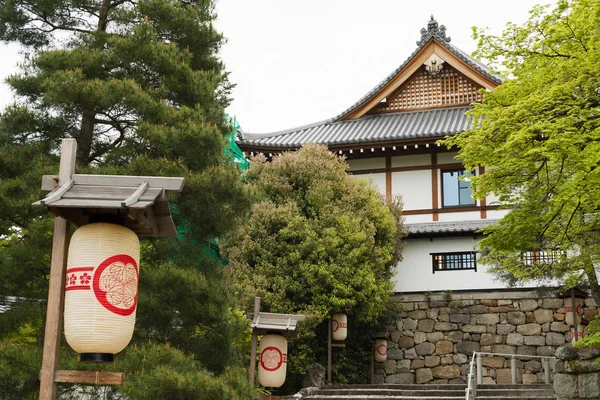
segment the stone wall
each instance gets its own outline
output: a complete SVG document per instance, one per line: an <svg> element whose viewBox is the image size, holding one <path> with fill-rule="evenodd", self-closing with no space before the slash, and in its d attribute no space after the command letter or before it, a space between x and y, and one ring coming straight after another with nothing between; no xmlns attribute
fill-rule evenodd
<svg viewBox="0 0 600 400"><path fill-rule="evenodd" d="M554 356L556 349L570 341L570 328L565 322L564 301L551 295L543 296L532 290L504 291L487 292L396 295L395 300L403 307L395 326L387 327L385 334L388 341L388 354L386 363L376 366L374 383L465 383L470 360L474 351L508 354ZM510 358L495 357L483 357L483 383L511 383ZM518 380L524 383L543 383L542 364L537 360L524 360L517 363L519 369ZM585 300L585 319L591 319L599 312L592 298Z"/></svg>
<svg viewBox="0 0 600 400"><path fill-rule="evenodd" d="M559 400L574 399L600 399L600 348L588 348L576 350L569 344L558 349L556 353L558 360L555 365L554 386L556 396Z"/></svg>

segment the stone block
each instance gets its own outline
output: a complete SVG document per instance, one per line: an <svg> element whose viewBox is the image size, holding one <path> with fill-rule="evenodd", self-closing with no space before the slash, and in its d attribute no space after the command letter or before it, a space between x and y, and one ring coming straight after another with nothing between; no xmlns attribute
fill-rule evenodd
<svg viewBox="0 0 600 400"><path fill-rule="evenodd" d="M463 354L454 354L452 357L455 364L463 364L468 362L468 358L467 355Z"/></svg>
<svg viewBox="0 0 600 400"><path fill-rule="evenodd" d="M577 375L564 374L560 374L556 373L558 374L554 374L554 390L556 395L565 397L570 398L578 396L578 380Z"/></svg>
<svg viewBox="0 0 600 400"><path fill-rule="evenodd" d="M561 360L573 360L578 358L578 354L577 350L575 350L571 344L567 344L567 345L559 347L556 351L555 354L556 357Z"/></svg>
<svg viewBox="0 0 600 400"><path fill-rule="evenodd" d="M495 345L494 344L492 353L505 354L516 354L516 347L508 345Z"/></svg>
<svg viewBox="0 0 600 400"><path fill-rule="evenodd" d="M425 342L426 343L422 343L415 346L416 353L421 356L430 355L434 353L435 349L435 345L431 343Z"/></svg>
<svg viewBox="0 0 600 400"><path fill-rule="evenodd" d="M411 348L405 351L404 352L404 358L407 359L416 359L418 358L418 354L417 356L416 352L415 348Z"/></svg>
<svg viewBox="0 0 600 400"><path fill-rule="evenodd" d="M444 334L440 332L434 332L430 333L427 333L426 335L427 341L431 342L432 343L436 343L444 338Z"/></svg>
<svg viewBox="0 0 600 400"><path fill-rule="evenodd" d="M417 321L411 318L406 318L404 319L403 320L403 329L405 330L414 331L417 327L418 326Z"/></svg>
<svg viewBox="0 0 600 400"><path fill-rule="evenodd" d="M483 314L488 312L488 307L481 305L474 305L472 306L464 307L461 311L462 314Z"/></svg>
<svg viewBox="0 0 600 400"><path fill-rule="evenodd" d="M506 338L506 344L508 345L515 346L519 346L524 344L523 334L522 336L520 333L509 333Z"/></svg>
<svg viewBox="0 0 600 400"><path fill-rule="evenodd" d="M496 372L496 380L497 384L512 384L512 375L510 367L505 369L497 369ZM517 382L521 381L520 380L520 371L517 371Z"/></svg>
<svg viewBox="0 0 600 400"><path fill-rule="evenodd" d="M546 344L546 340L545 337L541 336L524 336L524 344L530 346L542 346Z"/></svg>
<svg viewBox="0 0 600 400"><path fill-rule="evenodd" d="M410 367L412 370L416 370L420 368L423 368L425 364L424 365L424 360L420 359L414 359L416 360L412 360L411 363Z"/></svg>
<svg viewBox="0 0 600 400"><path fill-rule="evenodd" d="M498 301L498 306L512 305L513 303L513 301L511 300L501 299L499 300Z"/></svg>
<svg viewBox="0 0 600 400"><path fill-rule="evenodd" d="M593 298L589 297L591 298L586 298L584 302L586 307L598 307L598 306Z"/></svg>
<svg viewBox="0 0 600 400"><path fill-rule="evenodd" d="M505 359L506 358L501 357L497 357L486 356L482 357L482 366L495 369L499 369L504 367Z"/></svg>
<svg viewBox="0 0 600 400"><path fill-rule="evenodd" d="M409 318L417 320L425 319L426 317L426 311L422 310L416 310L407 313ZM407 329L406 326L405 329Z"/></svg>
<svg viewBox="0 0 600 400"><path fill-rule="evenodd" d="M427 334L423 332L417 331L414 335L414 342L415 344L419 344L425 342L427 339Z"/></svg>
<svg viewBox="0 0 600 400"><path fill-rule="evenodd" d="M525 384L538 384L538 379L536 375L534 374L523 374L522 377L522 383Z"/></svg>
<svg viewBox="0 0 600 400"><path fill-rule="evenodd" d="M591 373L589 374L583 374L579 375L578 384L579 390L579 394L580 398L585 399L600 399L600 373Z"/></svg>
<svg viewBox="0 0 600 400"><path fill-rule="evenodd" d="M508 312L507 315L507 321L509 324L516 325L521 325L525 323L525 313L517 311L512 311L514 312Z"/></svg>
<svg viewBox="0 0 600 400"><path fill-rule="evenodd" d="M419 321L417 330L423 332L428 333L433 331L435 324L435 320L431 319L423 319Z"/></svg>
<svg viewBox="0 0 600 400"><path fill-rule="evenodd" d="M598 313L598 309L594 308L584 308L584 311L583 311L585 319L590 321L594 319Z"/></svg>
<svg viewBox="0 0 600 400"><path fill-rule="evenodd" d="M445 332L455 330L458 328L456 324L451 323L447 322L436 322L434 326L434 330L436 331Z"/></svg>
<svg viewBox="0 0 600 400"><path fill-rule="evenodd" d="M415 382L414 375L411 373L397 373L397 374L386 376L385 381L385 383L390 384L414 384Z"/></svg>
<svg viewBox="0 0 600 400"><path fill-rule="evenodd" d="M536 347L524 345L525 346L521 346L517 347L517 354L524 355L536 355L537 353Z"/></svg>
<svg viewBox="0 0 600 400"><path fill-rule="evenodd" d="M404 357L403 351L401 349L395 348L389 348L388 346L388 350L387 357L388 359L397 360L403 359Z"/></svg>
<svg viewBox="0 0 600 400"><path fill-rule="evenodd" d="M491 325L487 326L487 333L490 333L495 334L496 332L496 326L498 325Z"/></svg>
<svg viewBox="0 0 600 400"><path fill-rule="evenodd" d="M555 298L546 298L542 300L542 308L555 310L560 308L564 305L564 301L563 299Z"/></svg>
<svg viewBox="0 0 600 400"><path fill-rule="evenodd" d="M462 327L462 331L464 332L471 333L485 333L488 331L487 330L486 326L482 325L475 325L467 324Z"/></svg>
<svg viewBox="0 0 600 400"><path fill-rule="evenodd" d="M395 360L390 359L386 359L383 366L384 366L384 370L386 375L391 375L396 373L396 371L397 361Z"/></svg>
<svg viewBox="0 0 600 400"><path fill-rule="evenodd" d="M452 331L454 332L449 332L447 335L448 340L453 341L451 342L456 343L462 340L463 338L463 333L460 331Z"/></svg>
<svg viewBox="0 0 600 400"><path fill-rule="evenodd" d="M479 342L480 340L481 334L477 334L473 333L472 335L471 333L471 340Z"/></svg>
<svg viewBox="0 0 600 400"><path fill-rule="evenodd" d="M533 323L529 323L531 324L526 324L517 326L517 333L527 336L540 335L541 333L541 327L539 324Z"/></svg>
<svg viewBox="0 0 600 400"><path fill-rule="evenodd" d="M374 377L373 383L376 384L384 384L385 382L385 375L383 374L375 374Z"/></svg>
<svg viewBox="0 0 600 400"><path fill-rule="evenodd" d="M525 369L531 372L532 373L536 373L542 371L542 364L540 361L536 360L531 360L523 363Z"/></svg>
<svg viewBox="0 0 600 400"><path fill-rule="evenodd" d="M534 313L535 321L539 324L541 324L553 322L554 318L553 317L553 311L549 309L538 309L533 312Z"/></svg>
<svg viewBox="0 0 600 400"><path fill-rule="evenodd" d="M391 341L395 343L397 343L399 339L402 335L400 331L397 331L395 330L391 332L390 337Z"/></svg>
<svg viewBox="0 0 600 400"><path fill-rule="evenodd" d="M488 333L485 333L481 335L480 341L480 345L483 346L492 345L496 343L496 335Z"/></svg>
<svg viewBox="0 0 600 400"><path fill-rule="evenodd" d="M516 328L515 325L509 324L501 324L496 326L496 330L497 334L501 335L505 335L511 332L515 331Z"/></svg>
<svg viewBox="0 0 600 400"><path fill-rule="evenodd" d="M480 306L481 305L490 307L494 307L498 306L498 300L494 299L483 299L479 301Z"/></svg>
<svg viewBox="0 0 600 400"><path fill-rule="evenodd" d="M480 351L483 352L489 353L493 351L492 350L493 346L491 345L489 346L481 346Z"/></svg>
<svg viewBox="0 0 600 400"><path fill-rule="evenodd" d="M468 315L459 314L449 315L449 321L453 323L468 324L470 321L470 316Z"/></svg>
<svg viewBox="0 0 600 400"><path fill-rule="evenodd" d="M438 321L443 322L449 322L449 315L439 315L438 317Z"/></svg>
<svg viewBox="0 0 600 400"><path fill-rule="evenodd" d="M474 351L480 351L480 345L478 342L468 341L463 341L456 344L456 353L460 353L468 355L472 355Z"/></svg>
<svg viewBox="0 0 600 400"><path fill-rule="evenodd" d="M406 330L402 332L402 335L410 337L414 337L415 331L410 331Z"/></svg>
<svg viewBox="0 0 600 400"><path fill-rule="evenodd" d="M506 324L508 321L507 317L507 313L503 313L499 314L500 316L500 324Z"/></svg>
<svg viewBox="0 0 600 400"><path fill-rule="evenodd" d="M526 312L525 315L526 316L525 323L527 324L532 323L536 323L536 320L533 312Z"/></svg>
<svg viewBox="0 0 600 400"><path fill-rule="evenodd" d="M439 366L433 369L432 373L434 378L443 379L452 379L460 377L460 368L456 365L450 365L446 366Z"/></svg>
<svg viewBox="0 0 600 400"><path fill-rule="evenodd" d="M570 331L570 328L566 323L562 322L552 322L550 326L550 331L554 332L558 332L563 333Z"/></svg>
<svg viewBox="0 0 600 400"><path fill-rule="evenodd" d="M514 306L510 305L506 306L491 307L490 306L489 311L493 313L505 313L514 311Z"/></svg>
<svg viewBox="0 0 600 400"><path fill-rule="evenodd" d="M556 349L555 347L549 346L540 346L536 348L537 355L544 356L554 356Z"/></svg>
<svg viewBox="0 0 600 400"><path fill-rule="evenodd" d="M565 315L564 313L560 313L556 312L555 314L554 312L554 319L557 321L565 321L566 316Z"/></svg>
<svg viewBox="0 0 600 400"><path fill-rule="evenodd" d="M577 352L580 359L584 359L585 360L593 358L600 356L600 347L583 347L585 348L581 348L577 349ZM599 359L599 363L600 365L600 361Z"/></svg>
<svg viewBox="0 0 600 400"><path fill-rule="evenodd" d="M410 372L411 366L411 360L399 360L397 363L396 368L396 372L400 373L405 372Z"/></svg>
<svg viewBox="0 0 600 400"><path fill-rule="evenodd" d="M429 303L425 301L421 302L417 302L416 304L416 308L419 310L427 310L429 307Z"/></svg>
<svg viewBox="0 0 600 400"><path fill-rule="evenodd" d="M483 377L483 382L481 383L486 384L496 384L496 380L495 382L494 378L488 377Z"/></svg>
<svg viewBox="0 0 600 400"><path fill-rule="evenodd" d="M450 365L454 364L454 363L453 359L451 355L445 355L441 356L441 365Z"/></svg>
<svg viewBox="0 0 600 400"><path fill-rule="evenodd" d="M431 355L429 356L425 356L425 360L424 361L425 367L435 367L440 365L441 361L440 357L435 355Z"/></svg>
<svg viewBox="0 0 600 400"><path fill-rule="evenodd" d="M422 368L415 371L416 384L422 384L427 383L433 380L433 377L432 370L428 368Z"/></svg>
<svg viewBox="0 0 600 400"><path fill-rule="evenodd" d="M563 334L555 332L550 332L546 334L546 345L553 346L560 346L565 344L565 338Z"/></svg>
<svg viewBox="0 0 600 400"><path fill-rule="evenodd" d="M416 310L415 309L415 303L413 302L406 302L408 303L403 303L401 304L403 311L407 312Z"/></svg>
<svg viewBox="0 0 600 400"><path fill-rule="evenodd" d="M398 347L404 349L410 348L414 347L415 343L413 338L407 336L403 336L399 338L398 343Z"/></svg>
<svg viewBox="0 0 600 400"><path fill-rule="evenodd" d="M533 311L539 308L538 300L530 299L520 300L519 306L521 311Z"/></svg>
<svg viewBox="0 0 600 400"><path fill-rule="evenodd" d="M427 312L427 314L428 318L433 319L437 319L439 315L439 308L430 308Z"/></svg>
<svg viewBox="0 0 600 400"><path fill-rule="evenodd" d="M479 325L494 325L499 323L499 318L498 314L478 314L477 317L476 323Z"/></svg>
<svg viewBox="0 0 600 400"><path fill-rule="evenodd" d="M437 342L435 346L436 350L435 350L437 355L442 355L449 354L453 352L453 343L450 341L446 340L442 340L442 341Z"/></svg>

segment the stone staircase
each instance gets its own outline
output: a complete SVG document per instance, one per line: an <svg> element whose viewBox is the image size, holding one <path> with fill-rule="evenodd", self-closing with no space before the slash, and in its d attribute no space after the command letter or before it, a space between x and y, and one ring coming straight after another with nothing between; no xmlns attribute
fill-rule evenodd
<svg viewBox="0 0 600 400"><path fill-rule="evenodd" d="M382 385L330 385L313 392L309 395L302 397L302 400L431 400L437 399L448 400L464 400L466 385L462 384L457 384L397 385L386 384ZM553 399L554 392L551 385L536 384L524 385L526 384L512 385L503 384L493 385L483 385L477 386L477 400L532 399L540 400Z"/></svg>

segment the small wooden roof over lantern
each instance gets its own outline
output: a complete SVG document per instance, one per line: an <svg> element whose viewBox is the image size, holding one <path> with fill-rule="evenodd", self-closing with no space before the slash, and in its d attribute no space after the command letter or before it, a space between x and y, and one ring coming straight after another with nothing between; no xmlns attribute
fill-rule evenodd
<svg viewBox="0 0 600 400"><path fill-rule="evenodd" d="M141 237L171 237L176 236L177 232L172 219L166 195L167 191L181 192L184 184L184 178L174 177L95 175L73 174L67 182L59 186L58 177L50 175L44 175L42 181L42 190L51 191L45 198L34 203L33 206L46 206L50 212L56 216L60 216L78 227L93 222L112 222L125 226Z"/></svg>
<svg viewBox="0 0 600 400"><path fill-rule="evenodd" d="M298 322L306 320L304 315L283 314L260 312L252 318L251 328L256 331L258 335L264 335L268 333L278 332L288 337L295 338L298 334Z"/></svg>

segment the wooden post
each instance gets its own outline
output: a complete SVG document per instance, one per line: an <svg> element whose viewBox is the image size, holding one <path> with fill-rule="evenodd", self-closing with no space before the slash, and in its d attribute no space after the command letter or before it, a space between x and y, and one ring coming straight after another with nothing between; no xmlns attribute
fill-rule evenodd
<svg viewBox="0 0 600 400"><path fill-rule="evenodd" d="M63 319L65 272L70 234L68 221L60 217L56 217L54 227L48 298L44 339L43 357L40 381L40 400L55 400L56 394L55 373L58 368L59 354ZM76 151L76 139L63 139L62 143L58 185L59 187L70 180L75 171Z"/></svg>
<svg viewBox="0 0 600 400"><path fill-rule="evenodd" d="M252 340L250 360L249 373L249 377L250 383L252 387L254 386L255 378L256 363L257 343L257 334L256 329L252 329ZM256 320L260 311L260 297L255 297L254 302L254 308L253 321L257 321Z"/></svg>
<svg viewBox="0 0 600 400"><path fill-rule="evenodd" d="M574 343L578 341L578 331L576 303L575 300L575 289L571 287L571 308L573 323L574 333L572 343Z"/></svg>
<svg viewBox="0 0 600 400"><path fill-rule="evenodd" d="M374 374L375 368L374 369L375 357L375 351L372 351L371 363L370 368L371 368L370 375L370 383L373 384L374 384L374 378L375 372Z"/></svg>
<svg viewBox="0 0 600 400"><path fill-rule="evenodd" d="M328 326L328 369L327 384L331 385L332 383L332 321L333 320L329 319Z"/></svg>

